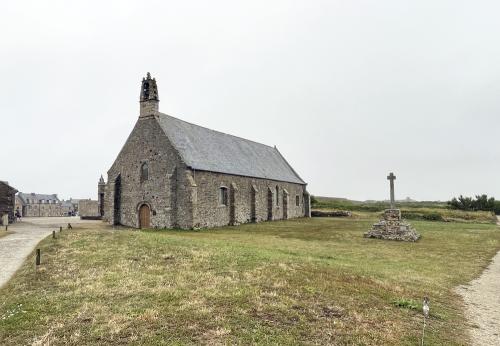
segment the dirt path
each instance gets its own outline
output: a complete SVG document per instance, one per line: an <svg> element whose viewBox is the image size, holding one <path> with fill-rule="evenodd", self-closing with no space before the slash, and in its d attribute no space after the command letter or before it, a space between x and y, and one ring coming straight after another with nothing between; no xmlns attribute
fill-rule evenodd
<svg viewBox="0 0 500 346"><path fill-rule="evenodd" d="M65 226L69 223L75 224L96 222L94 221L81 221L77 218L57 217L59 218L27 218L22 221L9 226L9 234L0 238L0 288L7 282L20 267L28 256L39 242L48 235L61 226Z"/></svg>
<svg viewBox="0 0 500 346"><path fill-rule="evenodd" d="M457 292L462 295L466 304L466 311L467 317L472 327L471 333L473 345L500 345L500 252L493 258L492 262L479 278L473 280L470 284L458 287ZM500 226L500 218L498 223Z"/></svg>

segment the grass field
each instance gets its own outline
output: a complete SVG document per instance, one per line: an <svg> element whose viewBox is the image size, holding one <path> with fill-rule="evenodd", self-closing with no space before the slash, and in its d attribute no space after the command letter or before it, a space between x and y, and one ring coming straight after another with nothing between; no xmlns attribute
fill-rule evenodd
<svg viewBox="0 0 500 346"><path fill-rule="evenodd" d="M411 220L443 221L450 222L463 222L486 223L496 224L496 217L493 212L487 211L466 211L450 209L445 202L434 202L430 201L416 202L404 202L398 201L395 206L402 210L402 214L403 218ZM375 201L369 202L352 201L346 199L323 197L316 197L313 205L313 209L320 210L346 210L360 213L373 212L381 212L389 207L388 202Z"/></svg>
<svg viewBox="0 0 500 346"><path fill-rule="evenodd" d="M467 343L467 328L460 299L451 289L479 275L500 247L500 230L496 225L484 224L416 221L412 223L424 237L417 243L390 242L363 238L363 234L376 219L373 215L359 219L313 218L201 231L151 231L75 229L61 234L57 240L47 238L41 244L43 266L35 273L32 257L0 293L0 345L46 344L57 345L117 344L284 344L417 345L421 334L422 320L420 304L423 295L431 298L431 316L427 331L426 345L463 345Z"/></svg>

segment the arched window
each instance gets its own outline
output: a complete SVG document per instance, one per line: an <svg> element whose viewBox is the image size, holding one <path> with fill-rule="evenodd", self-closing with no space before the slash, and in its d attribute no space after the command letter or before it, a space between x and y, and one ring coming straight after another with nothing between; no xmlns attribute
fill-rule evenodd
<svg viewBox="0 0 500 346"><path fill-rule="evenodd" d="M276 186L276 205L279 205L279 188L280 187Z"/></svg>
<svg viewBox="0 0 500 346"><path fill-rule="evenodd" d="M146 181L149 179L149 170L148 165L147 163L143 163L141 166L141 182Z"/></svg>
<svg viewBox="0 0 500 346"><path fill-rule="evenodd" d="M219 203L220 205L227 206L228 204L228 191L227 187L220 187L219 192Z"/></svg>

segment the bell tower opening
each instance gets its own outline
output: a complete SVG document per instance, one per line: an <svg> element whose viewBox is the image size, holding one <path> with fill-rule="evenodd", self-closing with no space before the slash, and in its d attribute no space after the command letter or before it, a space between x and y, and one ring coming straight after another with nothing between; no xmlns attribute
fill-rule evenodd
<svg viewBox="0 0 500 346"><path fill-rule="evenodd" d="M159 104L158 89L157 84L155 78L151 78L149 71L147 77L142 79L140 98L140 118L154 116L158 113L159 109Z"/></svg>

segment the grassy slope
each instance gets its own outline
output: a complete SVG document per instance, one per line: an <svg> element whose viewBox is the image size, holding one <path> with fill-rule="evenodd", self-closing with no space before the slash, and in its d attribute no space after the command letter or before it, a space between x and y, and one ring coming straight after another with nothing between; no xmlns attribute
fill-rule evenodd
<svg viewBox="0 0 500 346"><path fill-rule="evenodd" d="M198 232L174 231L148 231L76 230L65 233L56 241L48 238L41 243L43 267L35 275L31 259L0 292L0 345L29 344L34 341L56 344L119 344L268 343L291 344L298 343L388 345L416 345L421 332L421 316L419 311L397 307L391 302L401 298L419 301L425 294L431 297L431 320L427 330L428 344L464 344L467 338L460 300L451 289L476 277L500 247L500 233L496 226L483 224L413 222L424 238L414 244L364 239L361 234L368 229L373 219L363 220L319 218L260 224Z"/></svg>

